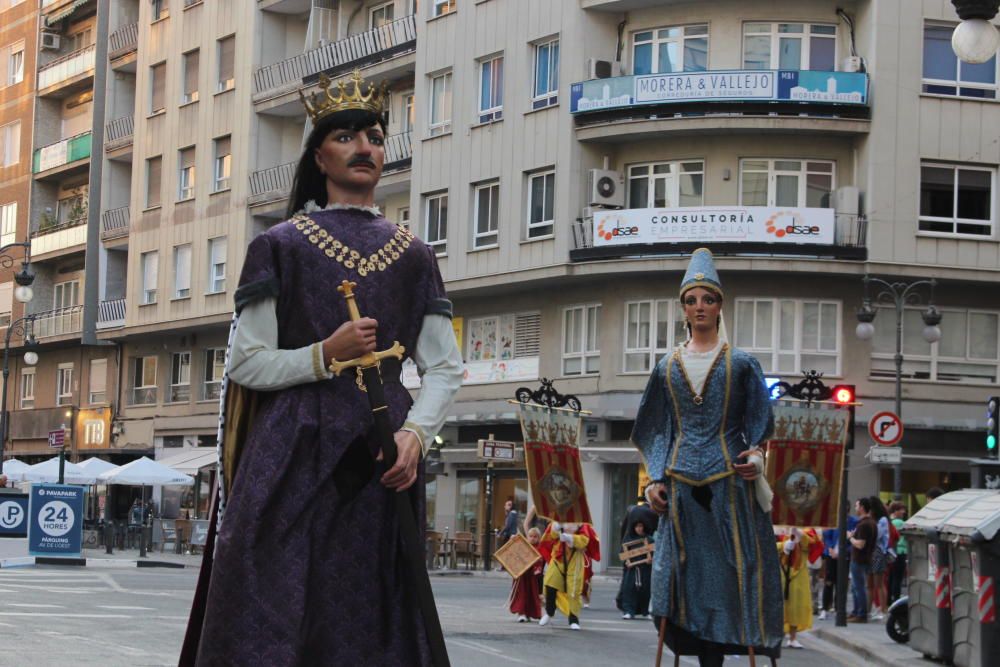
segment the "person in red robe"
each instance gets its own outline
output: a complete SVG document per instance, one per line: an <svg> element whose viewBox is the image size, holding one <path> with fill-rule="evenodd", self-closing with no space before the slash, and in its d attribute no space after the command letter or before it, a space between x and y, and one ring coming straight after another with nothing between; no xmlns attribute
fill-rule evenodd
<svg viewBox="0 0 1000 667"><path fill-rule="evenodd" d="M517 622L522 623L540 619L542 615L541 599L542 575L545 561L540 558L527 570L519 577L513 579L509 602L510 613L517 615ZM537 528L530 528L527 533L528 542L538 550L541 539L541 531Z"/></svg>

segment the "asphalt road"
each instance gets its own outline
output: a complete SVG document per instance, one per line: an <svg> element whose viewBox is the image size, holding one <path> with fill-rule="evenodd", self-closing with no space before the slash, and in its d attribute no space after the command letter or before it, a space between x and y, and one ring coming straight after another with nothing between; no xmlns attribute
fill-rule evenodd
<svg viewBox="0 0 1000 667"><path fill-rule="evenodd" d="M36 667L75 666L130 667L175 665L197 574L195 569L110 569L40 566L0 570L0 665ZM516 623L504 608L509 588L509 577L449 576L432 579L453 666L481 667L550 664L603 667L620 664L653 664L657 641L649 621L623 621L613 603L617 585L609 580L596 582L592 605L581 614L582 632L569 631L564 618L558 616L550 627ZM861 662L806 635L807 650L786 652L781 667L853 665ZM732 658L727 664L747 664L747 660ZM682 665L697 665L695 659L683 658Z"/></svg>

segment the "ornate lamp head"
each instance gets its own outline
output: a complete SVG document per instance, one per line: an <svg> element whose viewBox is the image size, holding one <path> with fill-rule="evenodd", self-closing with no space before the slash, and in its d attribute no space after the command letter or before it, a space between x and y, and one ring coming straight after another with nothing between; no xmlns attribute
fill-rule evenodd
<svg viewBox="0 0 1000 667"><path fill-rule="evenodd" d="M331 79L324 74L320 75L319 86L323 90L319 93L314 92L308 98L299 91L301 101L314 124L329 115L348 110L358 110L372 113L378 116L382 116L388 97L388 87L384 81L378 88L372 82L367 85L367 92L363 92L365 83L361 76L360 71L356 69L347 80L342 80L333 85ZM335 94L332 88L336 89Z"/></svg>

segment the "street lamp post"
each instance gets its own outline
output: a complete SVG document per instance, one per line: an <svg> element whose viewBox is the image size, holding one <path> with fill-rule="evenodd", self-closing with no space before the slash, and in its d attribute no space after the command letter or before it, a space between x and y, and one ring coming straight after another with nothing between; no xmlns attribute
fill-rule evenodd
<svg viewBox="0 0 1000 667"><path fill-rule="evenodd" d="M862 340L869 340L874 336L875 330L873 323L877 313L870 295L870 288L873 284L878 291L874 299L874 304L894 305L896 318L895 355L895 414L901 418L901 386L903 357L902 350L902 340L905 305L919 305L921 301L920 290L924 287L930 287L930 297L927 301L927 308L920 314L924 322L923 338L929 343L937 343L941 337L940 323L943 315L934 306L934 290L938 281L934 279L920 280L910 283L900 281L892 282L866 275L863 279L865 294L863 305L857 312L858 324L856 331L857 337ZM902 477L901 462L893 465L893 492L896 499L902 498Z"/></svg>
<svg viewBox="0 0 1000 667"><path fill-rule="evenodd" d="M9 325L5 336L2 371L2 399L0 399L0 460L2 460L3 449L8 438L9 422L9 414L7 408L9 365L9 355L11 335L15 333L26 338L25 346L30 348L35 345L32 326L37 315L28 315L13 322ZM25 363L29 365L35 365L39 359L37 353L29 349L24 356Z"/></svg>
<svg viewBox="0 0 1000 667"><path fill-rule="evenodd" d="M30 234L25 241L12 243L0 247L0 269L11 269L16 260L9 252L19 247L24 249L21 271L13 275L17 286L14 291L14 297L19 301L26 304L33 298L32 286L35 277L30 268L31 241ZM25 316L8 325L5 338L2 374L2 403L0 403L0 463L3 459L3 451L6 443L8 432L7 393L8 389L7 381L9 374L9 351L11 335L16 332L25 338L31 331L30 324L34 322L35 316ZM25 362L32 366L37 362L37 353L30 350L25 353ZM26 342L29 346L34 344L33 333Z"/></svg>

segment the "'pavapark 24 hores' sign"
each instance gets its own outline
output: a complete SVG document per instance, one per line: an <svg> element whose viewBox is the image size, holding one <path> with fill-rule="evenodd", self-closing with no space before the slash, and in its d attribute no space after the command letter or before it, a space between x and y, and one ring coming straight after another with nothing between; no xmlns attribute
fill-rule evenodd
<svg viewBox="0 0 1000 667"><path fill-rule="evenodd" d="M595 247L641 244L698 242L740 242L832 245L834 241L835 215L833 208L737 207L699 207L667 209L631 209L595 211L593 218L593 238Z"/></svg>

